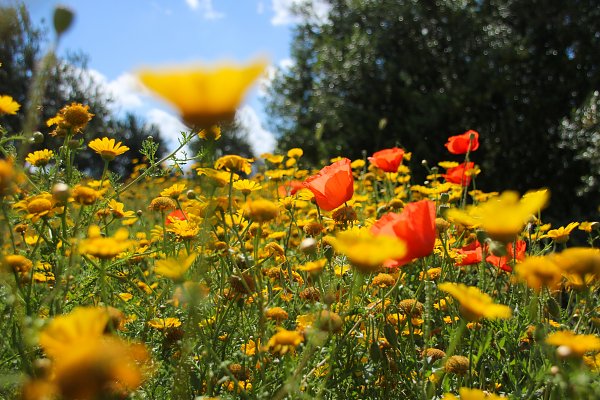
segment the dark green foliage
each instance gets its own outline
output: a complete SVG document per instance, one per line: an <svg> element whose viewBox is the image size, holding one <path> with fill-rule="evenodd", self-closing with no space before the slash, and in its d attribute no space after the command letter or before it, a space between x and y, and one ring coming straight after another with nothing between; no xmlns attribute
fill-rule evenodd
<svg viewBox="0 0 600 400"><path fill-rule="evenodd" d="M279 146L284 149L301 146L313 162L337 155L359 158L363 150L369 153L398 144L413 152L413 168L417 182L426 174L418 163L424 158L434 163L444 159L463 160L447 153L443 145L448 137L473 128L481 133L481 148L472 157L484 170L477 183L484 189L514 189L523 192L531 188L548 187L552 192L551 216L589 217L596 207L591 192L577 194L574 184L589 172L589 162L576 155L576 149L560 146L560 123L600 85L600 8L595 0L542 0L525 2L506 0L466 1L331 0L332 10L326 24L306 23L297 27L292 47L293 67L279 72L272 87L272 98L268 105L274 130L280 134Z"/></svg>

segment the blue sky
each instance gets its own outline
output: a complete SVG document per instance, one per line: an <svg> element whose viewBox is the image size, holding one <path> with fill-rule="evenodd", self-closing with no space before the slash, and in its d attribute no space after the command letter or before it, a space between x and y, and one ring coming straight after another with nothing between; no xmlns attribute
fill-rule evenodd
<svg viewBox="0 0 600 400"><path fill-rule="evenodd" d="M104 85L115 100L115 112L132 111L149 121L159 125L164 136L173 146L177 141L178 132L183 129L173 110L142 93L133 73L140 67L197 63L208 65L226 60L241 63L247 62L261 56L266 56L274 66L288 64L292 27L296 21L290 10L292 5L304 0L102 0L98 1L76 0L51 1L45 0L27 0L27 5L34 21L51 21L53 7L57 4L67 5L76 13L75 22L60 44L60 51L81 50L89 56L89 75ZM250 139L256 153L273 150L274 142L273 134L266 129L261 99L262 93L259 84L249 95L237 116L250 132ZM327 7L317 4L314 10L322 17ZM264 79L260 85L268 85L268 79Z"/></svg>

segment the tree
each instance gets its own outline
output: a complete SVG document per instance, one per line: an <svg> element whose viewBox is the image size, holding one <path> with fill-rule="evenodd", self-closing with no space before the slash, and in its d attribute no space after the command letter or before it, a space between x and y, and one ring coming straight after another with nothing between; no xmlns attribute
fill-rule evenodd
<svg viewBox="0 0 600 400"><path fill-rule="evenodd" d="M98 176L102 170L102 164L95 153L87 148L87 143L94 138L104 136L114 137L130 148L130 151L115 159L111 164L112 170L124 177L133 171L132 160L138 156L142 141L151 135L157 143L162 143L157 126L145 124L133 115L116 116L111 110L112 100L104 88L87 73L87 57L81 53L71 53L66 58L57 60L50 73L43 102L39 130L46 134L51 130L45 126L45 121L53 116L64 106L73 102L78 102L89 106L90 110L94 115L84 133L84 146L77 159L79 169L93 176ZM10 95L25 108L28 106L28 96L34 73L47 40L47 31L33 26L25 6L21 5L17 7L0 7L0 59L2 63L0 70L0 93ZM24 112L4 119L0 122L8 131L17 133L23 130ZM45 134L45 142L40 145L32 146L32 150L43 148L57 148L63 142ZM159 157L164 152L164 146L159 146Z"/></svg>
<svg viewBox="0 0 600 400"><path fill-rule="evenodd" d="M340 154L356 158L383 148L400 145L413 152L415 161L426 159L434 162L450 158L443 145L448 136L474 129L481 133L481 149L473 155L484 171L477 185L490 190L516 189L522 192L532 188L547 187L553 192L552 211L556 216L575 216L592 213L590 195L582 193L574 202L573 183L585 174L588 164L568 148L559 148L561 120L582 103L589 93L600 86L600 11L595 0L538 0L532 3L509 0L420 2L405 0L332 0L328 22L320 24L308 21L296 28L292 51L294 66L276 76L269 105L274 130L281 132L279 144L282 149L301 145L313 153L313 160ZM417 180L422 179L426 171L414 167ZM323 139L311 148L317 138Z"/></svg>

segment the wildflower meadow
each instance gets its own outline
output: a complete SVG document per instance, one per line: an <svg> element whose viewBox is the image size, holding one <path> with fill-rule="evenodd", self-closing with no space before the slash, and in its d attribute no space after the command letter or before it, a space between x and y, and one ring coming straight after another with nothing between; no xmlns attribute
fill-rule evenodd
<svg viewBox="0 0 600 400"><path fill-rule="evenodd" d="M49 134L0 130L0 334L0 397L10 399L464 399L600 399L600 306L598 299L600 225L593 221L574 221L566 226L552 226L545 221L544 210L552 205L552 193L543 187L532 187L527 193L478 191L477 176L486 173L471 158L483 136L466 126L463 135L448 134L447 159L414 163L410 148L385 148L354 161L338 153L322 166L308 164L300 147L254 159L214 152L221 135L219 124L232 118L247 89L263 74L267 62L260 60L244 65L219 65L212 68L148 69L138 72L140 80L151 91L176 107L189 130L181 133L178 147L157 158L158 144L150 137L144 143L131 176L117 176L110 165L129 150L118 135L84 142L82 133L95 117L85 103L65 104L51 120L36 121L52 130ZM0 113L7 119L21 113L36 127L35 98L26 106L0 93ZM78 169L75 156L84 149L93 149L101 176L94 180ZM42 143L48 134L63 144L29 152L29 143ZM414 181L409 165L428 170L426 181ZM201 151L184 157L178 151L194 141Z"/></svg>

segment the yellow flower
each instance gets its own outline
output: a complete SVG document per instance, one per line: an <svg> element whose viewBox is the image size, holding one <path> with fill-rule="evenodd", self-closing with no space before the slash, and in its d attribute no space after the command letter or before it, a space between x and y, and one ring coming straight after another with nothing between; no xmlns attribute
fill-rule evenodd
<svg viewBox="0 0 600 400"><path fill-rule="evenodd" d="M377 237L365 229L361 230L354 229L341 232L334 238L329 238L330 243L336 252L344 254L353 265L360 271L364 273L374 272L380 268L384 261L392 259L398 259L402 257L406 254L406 246L404 242L395 237L379 235Z"/></svg>
<svg viewBox="0 0 600 400"><path fill-rule="evenodd" d="M537 292L541 291L542 287L546 287L552 290L559 287L562 277L562 273L560 268L553 262L551 257L529 257L522 262L517 264L516 268L516 272L520 279L525 281L527 285Z"/></svg>
<svg viewBox="0 0 600 400"><path fill-rule="evenodd" d="M260 223L269 221L278 217L279 211L278 205L268 200L262 199L258 199L256 200L249 200L246 204L244 208L244 217L256 222Z"/></svg>
<svg viewBox="0 0 600 400"><path fill-rule="evenodd" d="M303 150L300 148L293 148L289 150L288 149L287 156L291 158L298 159L303 156Z"/></svg>
<svg viewBox="0 0 600 400"><path fill-rule="evenodd" d="M555 229L550 230L544 235L540 236L540 238L551 238L554 242L559 244L566 243L569 239L570 233L580 224L577 222L569 223L567 227L562 227Z"/></svg>
<svg viewBox="0 0 600 400"><path fill-rule="evenodd" d="M79 246L79 251L83 254L90 255L102 259L110 259L115 257L123 252L132 246L132 242L127 240L129 235L127 229L121 228L115 233L114 237L102 237L99 226L92 225L88 230L88 239L82 240Z"/></svg>
<svg viewBox="0 0 600 400"><path fill-rule="evenodd" d="M296 331L289 331L285 329L280 329L277 333L272 336L269 340L266 347L271 353L279 355L284 355L289 352L293 352L298 345L303 342L304 338L302 334Z"/></svg>
<svg viewBox="0 0 600 400"><path fill-rule="evenodd" d="M73 103L70 105L66 106L61 109L60 114L64 122L76 131L83 129L91 119L94 114L89 113L89 106L87 105L85 106L79 103Z"/></svg>
<svg viewBox="0 0 600 400"><path fill-rule="evenodd" d="M198 134L199 137L205 140L209 140L216 141L221 138L221 128L217 125L213 125L208 128L201 130Z"/></svg>
<svg viewBox="0 0 600 400"><path fill-rule="evenodd" d="M16 186L14 182L16 175L13 165L13 163L11 159L8 160L0 159L0 198L5 195L9 194Z"/></svg>
<svg viewBox="0 0 600 400"><path fill-rule="evenodd" d="M85 205L92 205L101 197L105 190L96 190L87 186L77 185L73 190L72 194L74 201L80 204Z"/></svg>
<svg viewBox="0 0 600 400"><path fill-rule="evenodd" d="M96 139L90 142L88 146L101 156L104 160L109 161L113 160L117 156L124 154L124 153L130 149L126 146L122 146L121 142L115 143L115 139L110 139L106 137L100 139Z"/></svg>
<svg viewBox="0 0 600 400"><path fill-rule="evenodd" d="M215 161L214 168L218 170L222 170L223 169L230 172L236 172L241 171L249 175L252 171L251 164L249 164L255 160L249 159L236 155L224 155Z"/></svg>
<svg viewBox="0 0 600 400"><path fill-rule="evenodd" d="M279 307L273 307L268 309L265 313L265 317L268 319L274 320L278 323L284 320L288 319L288 314L283 308Z"/></svg>
<svg viewBox="0 0 600 400"><path fill-rule="evenodd" d="M599 223L594 221L592 222L588 221L584 221L583 223L582 221L578 228L579 230L587 232L587 233L591 233L592 230L597 229L600 227L600 225Z"/></svg>
<svg viewBox="0 0 600 400"><path fill-rule="evenodd" d="M314 274L320 273L324 268L327 262L327 261L328 260L325 258L317 260L313 261L310 261L304 264L297 267L298 270Z"/></svg>
<svg viewBox="0 0 600 400"><path fill-rule="evenodd" d="M14 100L11 96L4 95L0 95L0 115L7 114L14 115L20 108L20 104L15 101Z"/></svg>
<svg viewBox="0 0 600 400"><path fill-rule="evenodd" d="M246 66L224 65L220 67L211 69L203 68L189 68L185 69L175 68L159 70L141 70L138 75L143 84L178 109L184 121L191 126L205 127L213 125L224 120L231 120L245 93L253 82L261 75L266 67L266 61L258 60Z"/></svg>
<svg viewBox="0 0 600 400"><path fill-rule="evenodd" d="M173 317L170 317L166 318L155 318L149 321L148 325L156 329L160 330L164 330L170 328L174 328L178 327L182 325L182 322L177 318Z"/></svg>
<svg viewBox="0 0 600 400"><path fill-rule="evenodd" d="M586 275L600 275L600 250L593 248L573 247L563 251L563 252L553 255L553 261L567 274L575 274L582 277Z"/></svg>
<svg viewBox="0 0 600 400"><path fill-rule="evenodd" d="M173 199L178 199L181 194L186 190L186 184L184 183L182 184L174 184L171 186L165 189L160 192L160 196L167 197L169 197Z"/></svg>
<svg viewBox="0 0 600 400"><path fill-rule="evenodd" d="M546 339L546 343L557 346L566 346L574 356L581 357L588 352L595 352L600 351L600 338L594 335L575 334L574 332L568 331L560 331L550 334Z"/></svg>
<svg viewBox="0 0 600 400"><path fill-rule="evenodd" d="M38 167L42 167L48 164L50 160L54 155L53 151L46 149L36 151L27 155L25 161L34 166Z"/></svg>
<svg viewBox="0 0 600 400"><path fill-rule="evenodd" d="M494 400L505 399L505 397L493 394L477 389L463 388L459 389L460 400ZM459 398L450 393L446 393L442 399L443 400L458 400Z"/></svg>
<svg viewBox="0 0 600 400"><path fill-rule="evenodd" d="M460 302L460 312L468 321L477 321L482 318L491 319L499 318L504 319L510 318L512 314L511 310L508 306L493 303L492 298L486 294L481 292L478 288L449 282L446 282L439 285L439 289L451 295Z"/></svg>
<svg viewBox="0 0 600 400"><path fill-rule="evenodd" d="M174 233L178 240L190 240L196 237L200 232L200 223L201 219L195 215L189 214L188 215L187 219L182 220L176 219L171 219L171 222L167 228L167 232Z"/></svg>
<svg viewBox="0 0 600 400"><path fill-rule="evenodd" d="M159 211L163 212L175 209L177 206L175 201L169 197L162 196L158 196L151 201L149 206L149 210L154 211Z"/></svg>
<svg viewBox="0 0 600 400"><path fill-rule="evenodd" d="M520 200L517 193L509 191L503 193L499 196L477 206L471 206L464 210L452 209L448 210L448 218L467 226L480 227L485 230L491 238L505 243L513 241L522 230L527 221L542 208L546 205L549 196L547 190L533 191L525 195Z"/></svg>
<svg viewBox="0 0 600 400"><path fill-rule="evenodd" d="M193 253L188 256L184 254L180 254L177 258L167 258L162 260L158 260L154 269L155 273L174 280L180 280L185 273L191 266L194 262L197 254Z"/></svg>
<svg viewBox="0 0 600 400"><path fill-rule="evenodd" d="M230 180L232 178L230 173L223 171L218 171L214 169L208 168L196 168L198 175L207 177L214 185L219 187L223 187L229 184ZM233 174L233 180L235 181L239 177L235 174Z"/></svg>
<svg viewBox="0 0 600 400"><path fill-rule="evenodd" d="M251 192L256 191L262 189L262 186L258 183L257 182L246 179L242 179L242 180L235 181L233 184L233 188L240 191L245 196L249 195Z"/></svg>
<svg viewBox="0 0 600 400"><path fill-rule="evenodd" d="M39 194L20 201L14 205L14 208L28 212L27 213L26 218L30 219L34 222L37 222L40 218L45 217L49 218L53 216L57 213L61 213L63 211L63 207L58 206L56 199L51 194L46 192L43 192Z"/></svg>

